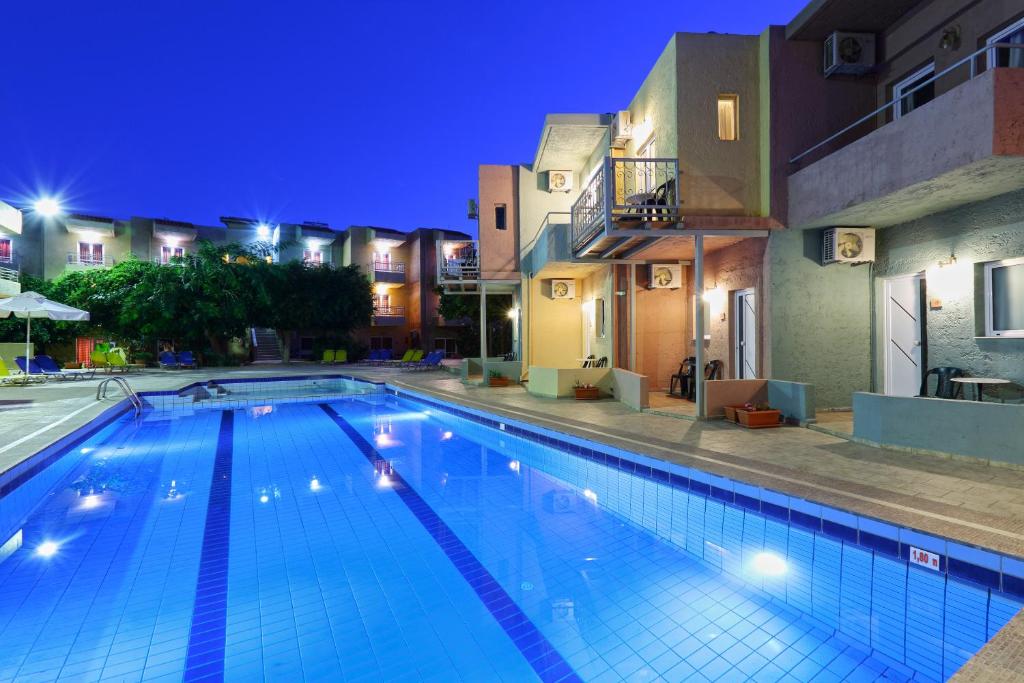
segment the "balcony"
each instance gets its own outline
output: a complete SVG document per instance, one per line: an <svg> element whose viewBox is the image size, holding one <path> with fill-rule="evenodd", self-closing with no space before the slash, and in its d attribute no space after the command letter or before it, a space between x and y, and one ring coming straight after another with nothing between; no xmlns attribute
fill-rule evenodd
<svg viewBox="0 0 1024 683"><path fill-rule="evenodd" d="M18 270L8 267L10 261L4 262L0 261L0 298L5 297L14 296L21 293L20 278L20 274Z"/></svg>
<svg viewBox="0 0 1024 683"><path fill-rule="evenodd" d="M1024 69L999 67L987 70L957 85L918 108L871 131L843 147L798 170L789 177L789 222L792 227L808 228L837 225L889 226L1024 188L1024 133L1018 124L1024 117ZM890 102L790 160L795 164L811 159L873 119L887 115L896 102ZM965 62L970 61L974 73L974 60L986 51L982 50L935 75L934 80L962 78Z"/></svg>
<svg viewBox="0 0 1024 683"><path fill-rule="evenodd" d="M607 158L573 204L571 211L572 250L578 256L620 247L641 239L651 231L675 226L680 219L678 160L669 158Z"/></svg>
<svg viewBox="0 0 1024 683"><path fill-rule="evenodd" d="M86 257L84 258L77 252L69 252L67 255L67 263L68 267L73 269L86 268L108 268L115 264L114 260L106 256L99 258Z"/></svg>
<svg viewBox="0 0 1024 683"><path fill-rule="evenodd" d="M372 278L374 282L379 282L400 284L404 284L406 280L405 275L405 264L401 262L397 262L389 260L375 260L368 266L368 271L373 274Z"/></svg>
<svg viewBox="0 0 1024 683"><path fill-rule="evenodd" d="M479 245L477 241L464 240L460 241L444 240L437 242L436 248L438 263L438 283L443 285L448 284L456 284L479 281L481 276L480 266Z"/></svg>
<svg viewBox="0 0 1024 683"><path fill-rule="evenodd" d="M405 306L375 306L373 311L371 323L374 326L385 326L404 325L406 319Z"/></svg>

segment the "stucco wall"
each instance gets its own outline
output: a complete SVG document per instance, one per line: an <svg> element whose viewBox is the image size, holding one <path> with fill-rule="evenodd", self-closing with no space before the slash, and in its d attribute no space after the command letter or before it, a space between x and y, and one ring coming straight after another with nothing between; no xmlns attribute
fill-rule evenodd
<svg viewBox="0 0 1024 683"><path fill-rule="evenodd" d="M480 165L479 170L479 234L482 276L486 279L507 278L513 277L518 270L519 257L518 248L518 170L517 166L499 165ZM506 209L506 227L502 231L496 228L495 207L500 204L504 204Z"/></svg>
<svg viewBox="0 0 1024 683"><path fill-rule="evenodd" d="M519 246L522 254L532 248L534 241L542 227L549 212L562 212L562 214L553 216L551 222L569 224L569 212L573 202L579 193L578 189L571 193L549 193L546 188L546 175L534 173L528 166L519 166L519 221L520 231ZM581 183L586 179L578 179Z"/></svg>
<svg viewBox="0 0 1024 683"><path fill-rule="evenodd" d="M646 144L652 135L655 139L655 152L658 157L673 157L677 155L679 144L677 125L677 83L678 73L677 46L679 38L677 33L670 40L628 106L635 136L626 144L625 157L635 157L638 149Z"/></svg>
<svg viewBox="0 0 1024 683"><path fill-rule="evenodd" d="M648 377L651 390L667 390L670 385L670 377L677 372L683 359L692 353L690 300L687 286L692 275L689 268L683 267L683 287L679 289L647 289L644 285L646 278L643 266L638 266L638 288L636 294L636 318L637 372Z"/></svg>
<svg viewBox="0 0 1024 683"><path fill-rule="evenodd" d="M595 321L597 316L596 301L601 298L605 319L603 336L597 336L598 329L586 329L581 327L584 338L589 337L590 351L597 359L607 356L609 366L613 365L613 341L614 331L612 315L613 291L612 285L611 268L606 267L578 281L579 287L577 294L582 297L583 306L595 305ZM584 343L582 348L587 348Z"/></svg>
<svg viewBox="0 0 1024 683"><path fill-rule="evenodd" d="M553 300L550 296L550 284L539 278L530 278L528 282L530 301L524 317L524 363L551 368L571 368L579 365L578 360L582 355L582 321L580 297L570 300ZM577 281L577 293L579 294L579 281Z"/></svg>
<svg viewBox="0 0 1024 683"><path fill-rule="evenodd" d="M1024 384L1024 339L977 339L983 332L983 291L980 279L981 264L987 261L1024 256L1024 190L887 228L876 234L876 295L881 302L882 278L928 271L927 296L942 299L942 309L926 311L927 367L950 366L962 368L972 375L1005 378ZM938 262L949 258L952 253L957 257L957 267L937 269ZM875 365L876 386L881 387L884 370L880 358ZM877 305L876 328L880 334L883 327L883 306Z"/></svg>
<svg viewBox="0 0 1024 683"><path fill-rule="evenodd" d="M721 213L745 215L762 215L760 172L760 106L759 37L753 36L683 33L676 36L676 52L678 68L678 148L684 213ZM739 99L739 138L733 142L718 139L717 100L719 94L736 94Z"/></svg>
<svg viewBox="0 0 1024 683"><path fill-rule="evenodd" d="M767 242L765 277L770 306L767 316L770 378L815 384L816 409L850 406L852 392L871 390L870 353L870 270L868 266L820 265L821 230L784 230L772 233Z"/></svg>
<svg viewBox="0 0 1024 683"><path fill-rule="evenodd" d="M736 291L755 287L758 327L756 341L757 357L757 377L764 377L764 314L763 260L767 244L767 238L751 238L712 252L705 257L705 289L720 288L725 294L725 301L717 308L713 306L710 317L710 329L711 339L708 348L708 359L720 359L724 362L723 378L735 378L736 372L734 355L736 315L733 296Z"/></svg>

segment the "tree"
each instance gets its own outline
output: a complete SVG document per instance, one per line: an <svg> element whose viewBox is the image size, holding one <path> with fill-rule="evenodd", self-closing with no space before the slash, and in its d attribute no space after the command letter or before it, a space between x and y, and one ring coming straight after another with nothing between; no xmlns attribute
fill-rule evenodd
<svg viewBox="0 0 1024 683"><path fill-rule="evenodd" d="M457 342L460 350L464 356L480 356L480 296L475 294L447 294L440 286L436 290L440 296L438 310L439 315L449 321L465 321L465 326L457 328ZM512 350L512 323L508 316L508 310L512 307L513 299L511 295L487 294L488 350L491 355L501 354Z"/></svg>

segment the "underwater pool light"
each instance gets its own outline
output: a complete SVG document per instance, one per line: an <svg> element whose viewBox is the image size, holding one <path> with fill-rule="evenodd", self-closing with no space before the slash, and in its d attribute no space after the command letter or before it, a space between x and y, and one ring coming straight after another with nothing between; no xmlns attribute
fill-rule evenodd
<svg viewBox="0 0 1024 683"><path fill-rule="evenodd" d="M311 479L309 487L311 491L318 491L321 489L321 485L316 475Z"/></svg>
<svg viewBox="0 0 1024 683"><path fill-rule="evenodd" d="M511 460L508 464L509 469L515 472L520 472L520 462L517 460Z"/></svg>
<svg viewBox="0 0 1024 683"><path fill-rule="evenodd" d="M59 544L52 541L46 541L36 547L36 553L42 557L48 558L53 556L59 551Z"/></svg>
<svg viewBox="0 0 1024 683"><path fill-rule="evenodd" d="M767 552L762 552L755 555L753 559L753 565L755 570L760 574L767 576L780 576L786 573L788 568L784 559L773 553Z"/></svg>

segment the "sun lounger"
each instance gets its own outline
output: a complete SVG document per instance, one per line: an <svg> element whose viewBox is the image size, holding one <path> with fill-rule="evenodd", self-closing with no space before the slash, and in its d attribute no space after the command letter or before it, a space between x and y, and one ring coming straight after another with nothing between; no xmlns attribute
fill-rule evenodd
<svg viewBox="0 0 1024 683"><path fill-rule="evenodd" d="M439 350L432 352L418 362L407 366L408 369L418 371L436 369L440 367L441 360L444 358L444 351Z"/></svg>
<svg viewBox="0 0 1024 683"><path fill-rule="evenodd" d="M0 385L15 384L24 384L29 380L28 376L21 374L12 374L4 361L0 357ZM41 375L37 376L31 376L31 381L42 382L46 380L45 376Z"/></svg>
<svg viewBox="0 0 1024 683"><path fill-rule="evenodd" d="M408 349L404 354L401 359L388 361L387 364L390 365L399 366L418 360L414 358L418 350ZM422 351L419 351L420 357L422 357Z"/></svg>
<svg viewBox="0 0 1024 683"><path fill-rule="evenodd" d="M336 351L332 349L325 349L323 352L322 357L320 362L323 364L330 364L335 362L336 356Z"/></svg>
<svg viewBox="0 0 1024 683"><path fill-rule="evenodd" d="M61 379L92 379L95 375L95 369L79 370L65 370L60 367L53 358L44 354L35 356L33 360L46 376L55 376Z"/></svg>
<svg viewBox="0 0 1024 683"><path fill-rule="evenodd" d="M334 363L344 364L348 362L347 349L337 349L334 353Z"/></svg>
<svg viewBox="0 0 1024 683"><path fill-rule="evenodd" d="M105 368L109 367L106 357L106 352L99 350L93 350L90 355L90 361L93 368Z"/></svg>
<svg viewBox="0 0 1024 683"><path fill-rule="evenodd" d="M111 370L119 368L122 372L126 372L130 369L123 351L119 349L114 349L106 354L106 359L107 365Z"/></svg>
<svg viewBox="0 0 1024 683"><path fill-rule="evenodd" d="M182 351L177 354L177 362L179 367L193 369L197 367L197 363L191 351Z"/></svg>
<svg viewBox="0 0 1024 683"><path fill-rule="evenodd" d="M158 364L160 368L171 369L176 369L180 366L173 352L167 351L162 351L158 357Z"/></svg>

